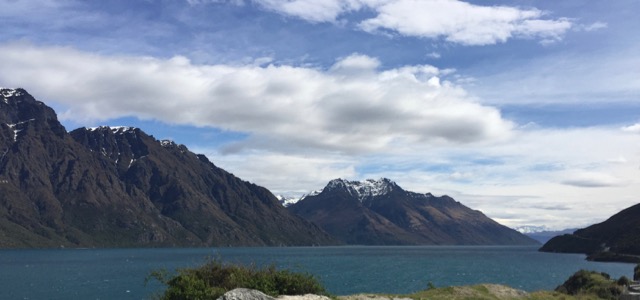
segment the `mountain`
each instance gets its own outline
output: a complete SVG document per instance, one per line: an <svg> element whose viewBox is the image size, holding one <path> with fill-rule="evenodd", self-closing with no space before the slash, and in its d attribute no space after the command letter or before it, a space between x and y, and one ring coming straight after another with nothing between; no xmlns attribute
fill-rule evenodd
<svg viewBox="0 0 640 300"><path fill-rule="evenodd" d="M303 195L299 197L292 196L276 195L276 197L281 204L285 207L287 207L296 203L304 199L309 196L314 196L320 193L322 191L313 191L311 192Z"/></svg>
<svg viewBox="0 0 640 300"><path fill-rule="evenodd" d="M553 237L565 234L570 234L576 231L578 229L567 229L555 231L551 230L544 226L522 226L514 228L514 229L524 234L529 237L530 237L543 244L550 240Z"/></svg>
<svg viewBox="0 0 640 300"><path fill-rule="evenodd" d="M217 167L204 156L192 153L186 147L167 140L159 141L138 128L126 127L79 128L69 133L58 121L54 110L38 101L22 89L0 89L0 247L41 247L218 246L307 245L332 244L336 241L315 225L289 213L267 189L244 181Z"/></svg>
<svg viewBox="0 0 640 300"><path fill-rule="evenodd" d="M536 240L542 244L546 243L553 238L557 236L559 236L567 234L571 234L577 230L577 229L573 228L572 229L568 229L557 231L544 231L532 233L524 234Z"/></svg>
<svg viewBox="0 0 640 300"><path fill-rule="evenodd" d="M640 204L636 204L614 215L604 222L587 227L576 231L572 234L567 234L555 237L550 240L541 247L540 251L547 252L580 253L591 255L590 259L597 260L632 261L636 261L640 262L640 236Z"/></svg>
<svg viewBox="0 0 640 300"><path fill-rule="evenodd" d="M421 194L405 191L394 182L384 178L379 180L351 181L340 179L332 180L319 194L306 197L302 200L288 207L291 212L319 225L326 231L348 244L381 245L534 245L535 241L514 230L499 224L478 211L473 210L447 196L437 197L430 194Z"/></svg>

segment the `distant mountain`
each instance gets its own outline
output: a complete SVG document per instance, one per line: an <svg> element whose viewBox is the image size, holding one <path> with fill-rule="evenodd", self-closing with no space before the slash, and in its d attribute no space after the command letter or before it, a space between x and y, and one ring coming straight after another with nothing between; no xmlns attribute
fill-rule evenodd
<svg viewBox="0 0 640 300"><path fill-rule="evenodd" d="M405 191L394 182L384 178L379 180L351 181L340 179L332 180L319 194L307 197L287 208L292 212L319 225L326 231L348 244L381 245L533 245L538 243L514 230L499 224L478 211L473 210L447 196L437 197L430 194L421 194Z"/></svg>
<svg viewBox="0 0 640 300"><path fill-rule="evenodd" d="M288 212L269 191L264 188L244 181L217 167L204 156L192 153L186 147L167 140L159 141L138 128L126 127L79 128L69 133L58 121L55 112L22 89L0 89L0 247L61 247L198 246L319 245L337 242L318 227Z"/></svg>
<svg viewBox="0 0 640 300"><path fill-rule="evenodd" d="M556 236L566 234L571 234L578 229L567 229L556 231L550 230L544 226L522 226L514 228L514 229L534 239L542 244L546 243L548 241L552 238Z"/></svg>
<svg viewBox="0 0 640 300"><path fill-rule="evenodd" d="M519 232L524 234L541 232L545 231L549 231L549 229L545 226L527 225L523 225L525 226L519 226L512 228Z"/></svg>
<svg viewBox="0 0 640 300"><path fill-rule="evenodd" d="M543 245L540 251L549 252L578 253L590 254L592 260L636 261L640 262L640 204L636 204L616 214L605 221L576 231L572 234L567 234L559 236L553 238Z"/></svg>

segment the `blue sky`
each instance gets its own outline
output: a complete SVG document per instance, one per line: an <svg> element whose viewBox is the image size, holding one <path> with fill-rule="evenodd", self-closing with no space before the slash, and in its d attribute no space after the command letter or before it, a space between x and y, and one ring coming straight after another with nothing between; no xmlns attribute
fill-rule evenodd
<svg viewBox="0 0 640 300"><path fill-rule="evenodd" d="M639 2L632 0L607 1L310 0L140 0L136 1L0 0L0 86L25 88L37 98L55 108L68 131L81 126L114 125L138 126L160 139L169 138L207 156L220 167L278 193L293 196L322 188L329 180L340 177L352 180L387 177L411 191L447 194L509 226L542 225L555 229L589 225L639 201L640 187L640 67Z"/></svg>

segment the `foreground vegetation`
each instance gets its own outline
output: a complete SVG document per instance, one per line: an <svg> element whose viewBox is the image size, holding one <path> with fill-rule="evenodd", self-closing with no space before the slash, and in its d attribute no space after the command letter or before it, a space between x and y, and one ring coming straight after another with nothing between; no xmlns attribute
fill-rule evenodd
<svg viewBox="0 0 640 300"><path fill-rule="evenodd" d="M193 299L203 300L216 299L226 292L240 287L258 290L268 295L275 297L282 295L302 295L306 294L327 295L327 291L312 274L304 273L297 273L286 270L278 270L273 266L258 268L254 266L245 266L224 264L218 260L211 260L201 267L189 269L178 270L177 274L171 276L165 271L157 271L152 273L148 279L156 279L168 287L163 294L157 297L162 300ZM617 299L622 293L625 285L629 285L629 280L624 276L617 280L612 280L608 274L591 271L579 270L553 291L541 291L529 293L502 285L488 284L436 288L431 283L426 290L406 295L357 295L336 297L341 300L388 300L400 298L407 298L415 300L440 299L477 299L481 300L508 299L529 299L533 300L560 299L570 300L575 299L587 300L592 299ZM640 264L635 269L635 278L640 272Z"/></svg>
<svg viewBox="0 0 640 300"><path fill-rule="evenodd" d="M201 267L189 269L180 269L176 275L171 276L165 271L153 271L148 279L156 279L168 287L163 294L157 298L164 300L173 300L194 299L203 300L216 299L228 291L238 288L247 288L261 291L268 295L276 297L282 295L299 295L310 294L327 295L326 290L313 275L306 273L297 273L286 270L276 270L275 266L260 268L253 266L248 266L224 264L219 260L215 259L209 261Z"/></svg>

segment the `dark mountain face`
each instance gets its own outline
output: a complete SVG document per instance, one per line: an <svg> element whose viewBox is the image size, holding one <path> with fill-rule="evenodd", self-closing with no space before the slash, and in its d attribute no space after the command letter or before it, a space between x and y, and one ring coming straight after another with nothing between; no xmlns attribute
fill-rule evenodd
<svg viewBox="0 0 640 300"><path fill-rule="evenodd" d="M211 163L205 156L192 153L184 146L168 141L159 141L136 128L119 127L81 128L68 133L58 121L54 111L21 89L1 89L0 94L0 247L124 246L314 245L331 243L335 241L316 226L287 212L268 190L241 180Z"/></svg>
<svg viewBox="0 0 640 300"><path fill-rule="evenodd" d="M586 228L577 230L573 233L555 237L548 241L540 250L547 252L557 252L576 253L593 254L598 252L605 251L613 254L630 255L640 256L640 203L622 211L616 214L604 222L590 226Z"/></svg>
<svg viewBox="0 0 640 300"><path fill-rule="evenodd" d="M478 211L472 210L447 196L437 197L430 194L421 194L405 191L389 179L371 180L360 182L337 179L330 182L320 194L309 196L287 208L292 212L319 225L328 232L348 244L416 245L534 245L535 241L511 229L497 223Z"/></svg>

